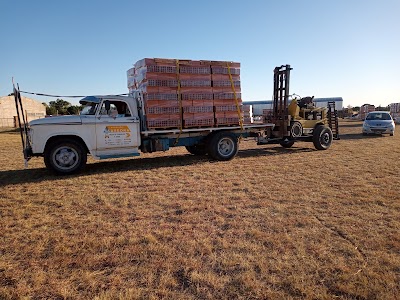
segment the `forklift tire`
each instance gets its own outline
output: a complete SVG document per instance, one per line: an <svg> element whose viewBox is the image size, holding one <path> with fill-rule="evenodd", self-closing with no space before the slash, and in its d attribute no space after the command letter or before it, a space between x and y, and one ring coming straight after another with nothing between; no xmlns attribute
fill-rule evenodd
<svg viewBox="0 0 400 300"><path fill-rule="evenodd" d="M325 150L329 148L331 146L333 138L332 130L328 127L326 127L322 125L318 125L314 130L313 137L313 143L316 149L319 150Z"/></svg>
<svg viewBox="0 0 400 300"><path fill-rule="evenodd" d="M194 154L192 155L202 156L207 154L207 149L205 145L201 145L197 144L198 145L186 146L185 147L189 153Z"/></svg>
<svg viewBox="0 0 400 300"><path fill-rule="evenodd" d="M87 159L87 155L85 150L83 146L78 142L72 139L63 139L55 142L49 145L46 149L44 155L44 160L46 167L52 171L56 174L61 175L67 175L75 173L79 171L86 165Z"/></svg>
<svg viewBox="0 0 400 300"><path fill-rule="evenodd" d="M213 159L221 161L227 161L233 159L236 155L238 151L238 137L234 134L229 132L225 132L221 131L214 134L210 139L208 143L208 153Z"/></svg>
<svg viewBox="0 0 400 300"><path fill-rule="evenodd" d="M288 140L286 141L284 140L280 142L280 145L285 148L291 148L294 144L296 142Z"/></svg>

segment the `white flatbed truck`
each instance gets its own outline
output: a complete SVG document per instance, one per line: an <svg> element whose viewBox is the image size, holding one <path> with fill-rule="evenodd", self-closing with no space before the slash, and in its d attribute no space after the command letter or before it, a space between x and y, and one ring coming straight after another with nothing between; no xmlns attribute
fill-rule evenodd
<svg viewBox="0 0 400 300"><path fill-rule="evenodd" d="M31 121L28 125L24 117L20 92L14 87L14 93L20 127L23 150L26 166L29 159L36 156L43 157L47 168L58 174L71 174L79 171L86 165L88 153L95 159L103 159L139 156L140 152L147 153L159 151L168 151L171 147L184 146L191 153L195 155L207 155L216 160L225 161L233 159L237 155L239 138L254 137L258 145L277 143L286 148L290 148L296 141L302 141L313 142L316 150L325 150L330 147L334 136L332 132L333 127L336 131L336 139L338 139L337 110L330 111L329 118L314 116L314 120L306 120L302 122L310 128L303 128L298 120L290 114L288 108L290 65L283 65L274 69L274 101L272 118L270 123L239 125L220 127L177 128L153 129L147 127L143 96L140 91L134 91L127 96L88 96L79 101L84 107L80 115L53 117Z"/></svg>
<svg viewBox="0 0 400 300"><path fill-rule="evenodd" d="M183 146L191 153L197 155L203 155L208 154L212 159L225 161L234 158L238 151L238 143L239 137L256 137L265 138L267 131L273 129L273 123L236 126L191 128L153 129L146 128L144 120L143 99L140 92L135 92L127 96L91 96L83 98L80 102L84 107L80 115L52 117L31 121L27 127L24 154L26 161L35 156L44 157L44 161L47 168L58 174L71 174L80 170L85 166L88 153L95 159L103 159L139 156L141 152L145 153L168 150L172 147ZM117 113L116 108L120 109Z"/></svg>

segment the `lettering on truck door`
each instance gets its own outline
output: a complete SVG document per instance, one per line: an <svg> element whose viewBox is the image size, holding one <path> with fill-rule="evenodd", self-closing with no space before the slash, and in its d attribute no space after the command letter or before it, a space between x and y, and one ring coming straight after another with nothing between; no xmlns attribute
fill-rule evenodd
<svg viewBox="0 0 400 300"><path fill-rule="evenodd" d="M98 155L125 154L129 154L138 153L139 139L139 122L137 116L132 115L131 110L127 102L120 100L116 100L111 100L103 100L96 121L96 146ZM109 101L110 105L110 108L107 112L105 102Z"/></svg>

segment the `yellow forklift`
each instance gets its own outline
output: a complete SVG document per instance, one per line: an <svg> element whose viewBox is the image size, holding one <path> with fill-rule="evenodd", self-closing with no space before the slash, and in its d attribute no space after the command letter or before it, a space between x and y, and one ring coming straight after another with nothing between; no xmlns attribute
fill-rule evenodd
<svg viewBox="0 0 400 300"><path fill-rule="evenodd" d="M306 97L302 98L297 95L289 95L290 71L290 65L283 65L274 69L274 84L273 105L272 114L268 117L268 121L276 125L271 132L267 143L277 143L286 148L291 148L296 141L305 141L312 142L317 150L325 150L329 148L333 139L339 139L339 130L337 112L335 108L335 102L328 102L328 107L316 107L313 101L314 97Z"/></svg>

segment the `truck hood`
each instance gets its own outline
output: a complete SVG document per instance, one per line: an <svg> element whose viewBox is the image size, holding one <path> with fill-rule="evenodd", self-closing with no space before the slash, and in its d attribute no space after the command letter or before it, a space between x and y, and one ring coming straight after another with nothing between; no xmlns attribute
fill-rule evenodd
<svg viewBox="0 0 400 300"><path fill-rule="evenodd" d="M29 123L30 126L39 125L53 125L57 124L62 125L71 125L82 124L82 121L80 116L76 115L71 115L69 116L65 116L51 117L34 120Z"/></svg>

